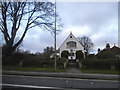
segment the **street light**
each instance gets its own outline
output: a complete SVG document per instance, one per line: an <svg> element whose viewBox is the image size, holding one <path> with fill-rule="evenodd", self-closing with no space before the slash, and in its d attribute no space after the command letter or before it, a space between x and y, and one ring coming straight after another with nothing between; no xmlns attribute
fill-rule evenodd
<svg viewBox="0 0 120 90"><path fill-rule="evenodd" d="M57 67L56 62L56 0L55 1L55 24L54 37L54 47L55 51L54 62L54 66L56 72L56 65Z"/></svg>

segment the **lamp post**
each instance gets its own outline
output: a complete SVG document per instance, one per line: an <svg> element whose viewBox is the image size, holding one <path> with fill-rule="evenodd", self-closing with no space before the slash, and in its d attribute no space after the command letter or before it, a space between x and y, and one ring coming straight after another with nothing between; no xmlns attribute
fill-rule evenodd
<svg viewBox="0 0 120 90"><path fill-rule="evenodd" d="M55 1L55 24L54 37L54 47L55 51L54 60L54 66L56 72L56 65L57 67L56 58L57 60L56 55L56 0Z"/></svg>

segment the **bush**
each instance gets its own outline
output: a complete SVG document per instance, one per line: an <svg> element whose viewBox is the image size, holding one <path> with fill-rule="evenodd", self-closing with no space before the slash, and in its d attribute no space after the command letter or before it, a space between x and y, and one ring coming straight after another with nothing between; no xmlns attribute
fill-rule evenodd
<svg viewBox="0 0 120 90"><path fill-rule="evenodd" d="M20 61L23 59L24 55L21 53L16 52L11 55L6 57L7 56L3 56L2 59L2 65L11 65L9 66L14 65L19 65Z"/></svg>
<svg viewBox="0 0 120 90"><path fill-rule="evenodd" d="M36 55L38 56L34 56L27 58L23 59L23 66L35 66L44 67L48 67L52 66L52 61L47 59L47 57L40 55Z"/></svg>
<svg viewBox="0 0 120 90"><path fill-rule="evenodd" d="M78 60L83 59L83 54L81 50L79 51L77 51L76 54L76 59L80 59Z"/></svg>
<svg viewBox="0 0 120 90"><path fill-rule="evenodd" d="M117 55L113 52L108 51L104 51L98 54L98 58L103 59L109 59L114 58L112 59L117 58L115 56Z"/></svg>
<svg viewBox="0 0 120 90"><path fill-rule="evenodd" d="M68 51L64 51L61 53L61 57L68 59L69 52Z"/></svg>
<svg viewBox="0 0 120 90"><path fill-rule="evenodd" d="M64 63L65 63L67 59L65 58L58 58L57 61L57 66L60 68L64 68Z"/></svg>
<svg viewBox="0 0 120 90"><path fill-rule="evenodd" d="M15 52L15 53L8 57L2 57L2 64L8 66L17 66L21 65L19 66L29 67L33 66L34 67L54 67L54 59L50 59L49 55L45 54L42 54L38 55L32 54L21 52ZM64 62L67 60L64 58L57 58L57 67L62 68L63 68L64 64Z"/></svg>
<svg viewBox="0 0 120 90"><path fill-rule="evenodd" d="M57 60L56 64L57 62L57 68L64 68L64 63L65 63L67 59L65 58L64 58L60 57L62 58L58 57ZM52 59L52 63L54 64L54 59Z"/></svg>
<svg viewBox="0 0 120 90"><path fill-rule="evenodd" d="M7 65L12 66L17 66L21 64L21 66L35 66L44 67L48 67L53 65L52 62L54 61L51 61L49 55L45 54L38 55L32 54L25 52L15 52L11 55L6 57L7 56L3 56L2 59L2 64L5 65L9 66Z"/></svg>
<svg viewBox="0 0 120 90"><path fill-rule="evenodd" d="M118 65L120 62L118 59L84 59L86 60L82 60L83 69L111 69L111 65L115 66L117 71L119 69Z"/></svg>

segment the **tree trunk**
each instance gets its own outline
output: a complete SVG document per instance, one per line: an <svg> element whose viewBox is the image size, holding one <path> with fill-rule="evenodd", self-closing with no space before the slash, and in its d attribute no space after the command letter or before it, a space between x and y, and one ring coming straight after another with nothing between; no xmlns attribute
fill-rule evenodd
<svg viewBox="0 0 120 90"><path fill-rule="evenodd" d="M4 56L8 56L12 55L15 50L16 49L12 46L10 45L6 45L2 47L2 55Z"/></svg>

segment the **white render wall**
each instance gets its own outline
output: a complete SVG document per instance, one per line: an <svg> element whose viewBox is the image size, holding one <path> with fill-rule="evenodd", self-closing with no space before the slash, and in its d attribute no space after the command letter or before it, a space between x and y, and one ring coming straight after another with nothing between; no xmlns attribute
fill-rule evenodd
<svg viewBox="0 0 120 90"><path fill-rule="evenodd" d="M83 47L73 35L71 32L70 34L60 47L59 50L60 56L61 58L61 55L62 51L66 50L67 51L70 53L70 49L73 49L73 53L74 53L73 59L76 59L76 53L75 55L76 51L81 50L84 54L84 48ZM72 41L76 42L76 47L74 48L67 48L67 44L66 43L70 41ZM69 56L68 59L71 59L71 56ZM72 38L69 37L72 36Z"/></svg>

